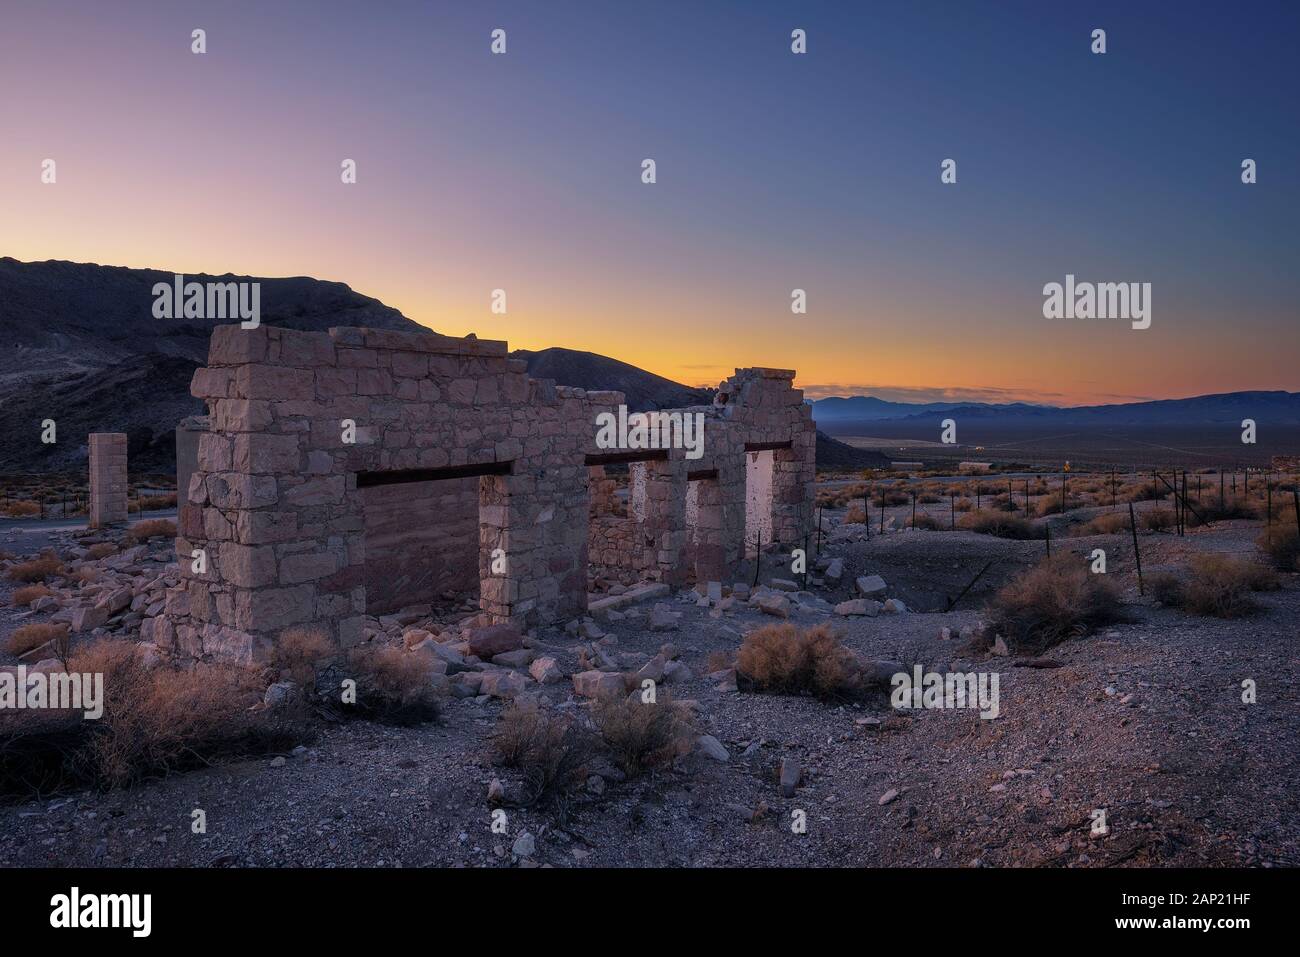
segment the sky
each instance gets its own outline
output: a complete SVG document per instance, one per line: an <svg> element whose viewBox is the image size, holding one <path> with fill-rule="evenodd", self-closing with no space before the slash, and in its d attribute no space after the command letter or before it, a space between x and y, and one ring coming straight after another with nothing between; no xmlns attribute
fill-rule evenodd
<svg viewBox="0 0 1300 957"><path fill-rule="evenodd" d="M870 393L893 401L953 399L1091 404L1253 389L1300 389L1300 68L1300 3L840 2L253 2L0 0L0 255L200 272L340 280L442 333L508 340L513 349L561 346L609 355L690 385L716 384L738 366L792 367L809 397ZM1126 320L1044 319L1043 287L1070 274L1082 281L1151 283L1151 328L1135 331ZM807 314L791 314L792 289L806 290ZM1241 183L1242 159L1256 160L1258 183ZM956 160L957 183L940 182L942 160ZM807 54L791 53L793 29L806 30ZM57 183L41 183L43 159L56 159ZM490 52L492 30L506 30L506 54ZM491 312L492 290L506 290L506 315ZM193 29L206 30L207 53L191 53ZM356 160L356 184L341 183L342 160ZM1095 28L1106 30L1106 54L1090 52ZM656 183L642 183L643 159L656 161Z"/></svg>

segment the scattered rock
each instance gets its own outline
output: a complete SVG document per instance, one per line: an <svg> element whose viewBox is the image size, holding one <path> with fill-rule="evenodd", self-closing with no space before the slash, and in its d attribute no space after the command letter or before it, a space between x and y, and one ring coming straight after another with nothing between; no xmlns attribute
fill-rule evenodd
<svg viewBox="0 0 1300 957"><path fill-rule="evenodd" d="M544 656L536 659L529 665L529 674L540 684L551 684L559 682L563 677L563 673L556 658L552 656Z"/></svg>
<svg viewBox="0 0 1300 957"><path fill-rule="evenodd" d="M887 591L887 585L881 576L876 575L858 577L855 582L856 589L861 596L867 598L883 598Z"/></svg>
<svg viewBox="0 0 1300 957"><path fill-rule="evenodd" d="M881 607L881 603L873 600L860 598L841 602L834 606L834 613L843 616L853 616L864 615L870 617L874 617L878 614Z"/></svg>
<svg viewBox="0 0 1300 957"><path fill-rule="evenodd" d="M716 737L706 734L698 737L696 741L697 749L710 758L722 762L729 762L730 754Z"/></svg>
<svg viewBox="0 0 1300 957"><path fill-rule="evenodd" d="M530 858L535 854L536 848L536 844L534 836L529 831L524 831L517 837L512 846L512 852L515 857L520 858Z"/></svg>
<svg viewBox="0 0 1300 957"><path fill-rule="evenodd" d="M791 758L782 758L780 765L780 786L783 797L790 798L794 796L801 777L801 769L799 764Z"/></svg>
<svg viewBox="0 0 1300 957"><path fill-rule="evenodd" d="M574 674L572 678L575 694L581 697L596 699L608 698L621 696L624 692L624 683L622 675L618 673L590 670Z"/></svg>
<svg viewBox="0 0 1300 957"><path fill-rule="evenodd" d="M523 647L523 635L516 626L508 623L503 623L479 628L473 631L468 640L469 651L474 656L484 660L491 660L494 656L519 649Z"/></svg>

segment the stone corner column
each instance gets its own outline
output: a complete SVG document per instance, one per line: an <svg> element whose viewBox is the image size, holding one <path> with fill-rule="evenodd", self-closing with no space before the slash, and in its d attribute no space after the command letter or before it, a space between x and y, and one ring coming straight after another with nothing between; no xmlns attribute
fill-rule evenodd
<svg viewBox="0 0 1300 957"><path fill-rule="evenodd" d="M127 435L123 433L91 433L88 439L89 453L90 502L89 527L96 528L126 523L128 486L127 473Z"/></svg>

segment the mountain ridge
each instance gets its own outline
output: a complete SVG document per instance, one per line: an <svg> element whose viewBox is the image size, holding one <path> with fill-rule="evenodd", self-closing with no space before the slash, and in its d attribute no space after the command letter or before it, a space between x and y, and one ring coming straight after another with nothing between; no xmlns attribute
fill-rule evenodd
<svg viewBox="0 0 1300 957"><path fill-rule="evenodd" d="M174 429L181 418L205 412L205 404L188 393L194 370L206 362L211 327L226 320L154 319L152 312L154 284L172 284L175 272L56 260L27 263L0 256L0 397L0 473L85 469L89 432L126 432L131 472L168 471L175 465ZM415 331L432 331L376 299L356 292L344 283L301 277L264 278L231 274L185 274L187 282L261 282L261 319L268 324L321 332L334 325ZM630 410L638 411L712 404L714 390L688 387L616 359L592 353L555 347L541 350L516 350L510 354L526 362L530 376L580 388L623 391ZM880 457L818 434L818 454L839 463L869 467ZM41 422L54 419L60 441L48 446L40 441Z"/></svg>

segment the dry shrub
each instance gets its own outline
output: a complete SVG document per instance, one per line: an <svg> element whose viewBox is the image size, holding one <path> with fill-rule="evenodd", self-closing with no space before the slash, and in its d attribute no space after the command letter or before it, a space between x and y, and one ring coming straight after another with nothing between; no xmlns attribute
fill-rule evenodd
<svg viewBox="0 0 1300 957"><path fill-rule="evenodd" d="M866 513L862 501L851 503L845 517L845 523L851 523L860 524L865 522Z"/></svg>
<svg viewBox="0 0 1300 957"><path fill-rule="evenodd" d="M601 702L595 706L593 714L600 736L614 763L630 779L646 771L668 765L677 757L690 751L693 730L666 693L660 692L656 703L643 703L639 696Z"/></svg>
<svg viewBox="0 0 1300 957"><path fill-rule="evenodd" d="M931 491L927 491L918 495L916 501L917 499L918 504L938 504L941 500L939 495Z"/></svg>
<svg viewBox="0 0 1300 957"><path fill-rule="evenodd" d="M1185 595L1185 591L1181 580L1174 574L1167 572L1159 572L1148 576L1146 583L1146 591L1162 605L1170 607L1182 607Z"/></svg>
<svg viewBox="0 0 1300 957"><path fill-rule="evenodd" d="M1200 525L1218 521L1263 518L1263 508L1257 510L1249 501L1238 498L1228 498L1221 503L1216 497L1203 500L1192 505L1194 513L1189 509L1187 522L1192 525Z"/></svg>
<svg viewBox="0 0 1300 957"><path fill-rule="evenodd" d="M941 527L940 523L931 515L924 513L917 513L911 523L911 527L923 530L939 530Z"/></svg>
<svg viewBox="0 0 1300 957"><path fill-rule="evenodd" d="M410 724L435 720L439 713L439 703L432 679L432 664L426 656L410 654L397 646L372 644L353 649L348 658L357 684L357 702L348 710L382 723L395 724Z"/></svg>
<svg viewBox="0 0 1300 957"><path fill-rule="evenodd" d="M12 605L17 606L28 606L40 598L45 597L51 594L51 590L42 584L34 584L21 587L15 590L12 596Z"/></svg>
<svg viewBox="0 0 1300 957"><path fill-rule="evenodd" d="M87 558L94 560L99 560L118 553L118 548L116 544L109 542L100 542L92 545L87 548Z"/></svg>
<svg viewBox="0 0 1300 957"><path fill-rule="evenodd" d="M734 667L734 654L728 651L717 650L710 652L707 661L707 673L713 673L726 670Z"/></svg>
<svg viewBox="0 0 1300 957"><path fill-rule="evenodd" d="M175 522L169 519L156 518L138 522L129 529L127 538L137 543L143 542L156 537L164 537L175 538L177 531Z"/></svg>
<svg viewBox="0 0 1300 957"><path fill-rule="evenodd" d="M1168 495L1168 490L1153 483L1147 483L1133 484L1129 483L1119 487L1115 494L1115 499L1119 502L1128 503L1163 500Z"/></svg>
<svg viewBox="0 0 1300 957"><path fill-rule="evenodd" d="M1057 555L1043 561L1002 588L995 597L990 608L990 623L986 631L989 636L1001 634L1011 649L1018 652L1037 653L1070 638L1084 635L1098 626L1126 620L1119 604L1119 589L1107 576L1091 573L1086 563L1071 555Z"/></svg>
<svg viewBox="0 0 1300 957"><path fill-rule="evenodd" d="M155 510L177 506L177 493L166 493L168 494L149 496L143 496L138 499L138 504L141 511Z"/></svg>
<svg viewBox="0 0 1300 957"><path fill-rule="evenodd" d="M905 505L911 504L911 495L902 491L890 491L878 494L872 500L872 506L878 509L883 505L886 507Z"/></svg>
<svg viewBox="0 0 1300 957"><path fill-rule="evenodd" d="M1035 511L1038 516L1044 516L1064 513L1075 509L1085 507L1089 504L1070 490L1063 504L1058 489L1054 494L1050 494L1038 501L1035 507Z"/></svg>
<svg viewBox="0 0 1300 957"><path fill-rule="evenodd" d="M262 684L250 669L225 664L198 664L187 670L145 666L134 642L112 640L98 642L74 653L69 662L70 671L103 675L103 718L85 724L91 726L89 736L78 756L86 776L106 787L120 787L143 778L205 764L216 757L262 753L291 743L297 737L288 727L270 723L263 713L249 711L262 697Z"/></svg>
<svg viewBox="0 0 1300 957"><path fill-rule="evenodd" d="M1077 537L1119 533L1129 529L1129 519L1126 513L1114 512L1096 516L1086 523L1071 530L1070 535Z"/></svg>
<svg viewBox="0 0 1300 957"><path fill-rule="evenodd" d="M962 497L955 500L955 502L950 503L950 511L954 511L962 513L972 512L975 508L975 504L971 499Z"/></svg>
<svg viewBox="0 0 1300 957"><path fill-rule="evenodd" d="M1045 528L1037 526L1023 518L994 510L981 510L962 517L958 524L961 529L1008 539L1021 540L1043 539L1046 535Z"/></svg>
<svg viewBox="0 0 1300 957"><path fill-rule="evenodd" d="M39 503L28 501L9 501L0 506L6 516L14 518L25 518L38 516L42 513Z"/></svg>
<svg viewBox="0 0 1300 957"><path fill-rule="evenodd" d="M9 653L15 656L21 656L47 643L67 636L69 629L67 624L31 623L19 627L9 636L6 646Z"/></svg>
<svg viewBox="0 0 1300 957"><path fill-rule="evenodd" d="M789 694L812 694L822 698L850 695L860 690L862 677L857 661L826 623L802 631L792 623L764 625L746 636L736 656L737 674L758 691Z"/></svg>
<svg viewBox="0 0 1300 957"><path fill-rule="evenodd" d="M1173 510L1162 508L1158 508L1142 512L1140 516L1140 523L1144 529L1156 531L1164 530L1172 527L1178 522Z"/></svg>
<svg viewBox="0 0 1300 957"><path fill-rule="evenodd" d="M1287 525L1279 528L1266 530L1256 541L1257 546L1267 554L1274 567L1281 571L1292 572L1300 571L1300 538L1295 527Z"/></svg>
<svg viewBox="0 0 1300 957"><path fill-rule="evenodd" d="M520 803L529 804L548 799L578 787L586 777L586 768L595 753L595 741L591 734L571 719L539 708L535 705L513 704L503 712L492 739L500 764L519 770L522 776L524 792L520 797Z"/></svg>
<svg viewBox="0 0 1300 957"><path fill-rule="evenodd" d="M1222 555L1206 554L1194 556L1191 561L1192 576L1183 590L1181 606L1187 611L1194 614L1226 618L1242 617L1256 608L1250 592L1266 590L1278 587L1276 576L1269 570L1255 562Z"/></svg>
<svg viewBox="0 0 1300 957"><path fill-rule="evenodd" d="M312 686L315 682L319 667L335 655L336 649L330 638L321 630L300 626L287 629L279 635L272 653L271 664L279 673L280 680L291 680L305 688Z"/></svg>
<svg viewBox="0 0 1300 957"><path fill-rule="evenodd" d="M29 583L39 582L63 573L63 564L56 557L46 555L11 566L8 570L7 575L11 580Z"/></svg>

